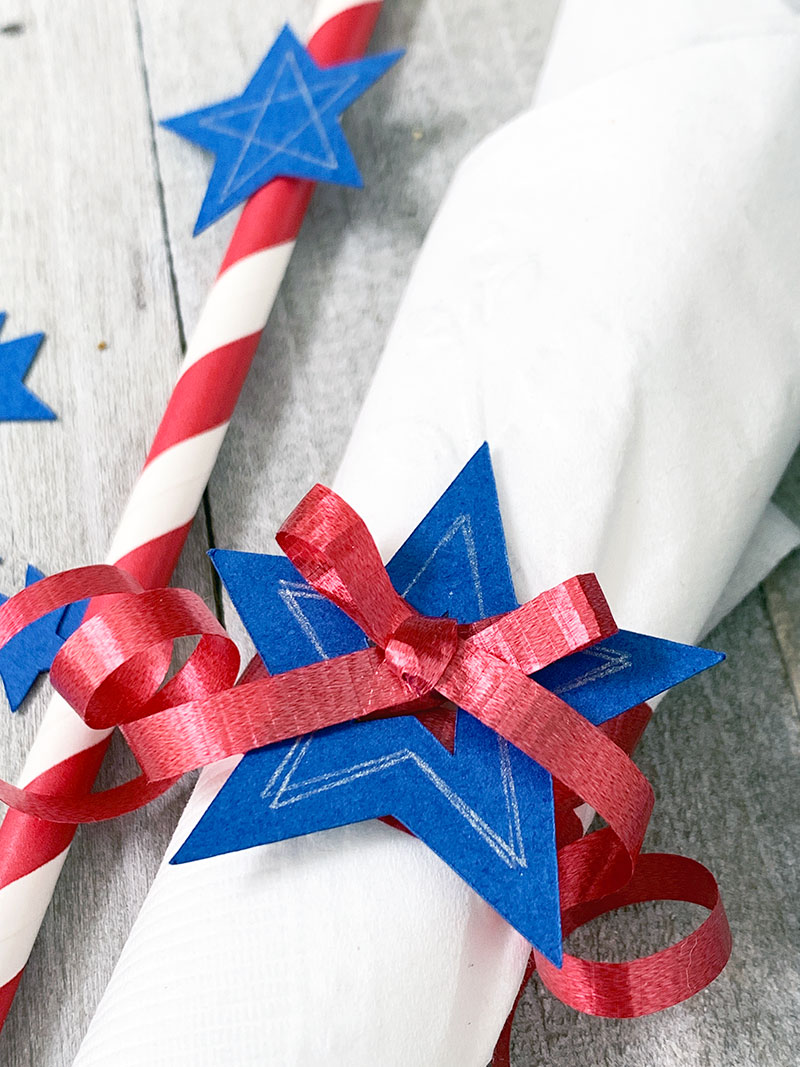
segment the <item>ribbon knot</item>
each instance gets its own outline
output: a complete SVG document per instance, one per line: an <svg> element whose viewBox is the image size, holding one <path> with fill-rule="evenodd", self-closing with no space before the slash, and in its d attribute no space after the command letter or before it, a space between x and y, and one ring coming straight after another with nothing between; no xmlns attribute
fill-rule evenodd
<svg viewBox="0 0 800 1067"><path fill-rule="evenodd" d="M458 644L458 625L455 620L444 618L435 618L414 614L405 619L397 628L387 643L384 653L387 666L405 682L418 697L426 696L435 689L456 651Z"/></svg>

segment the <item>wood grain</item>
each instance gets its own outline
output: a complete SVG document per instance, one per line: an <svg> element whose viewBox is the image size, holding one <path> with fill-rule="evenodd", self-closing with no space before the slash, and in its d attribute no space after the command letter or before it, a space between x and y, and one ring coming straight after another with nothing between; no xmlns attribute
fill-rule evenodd
<svg viewBox="0 0 800 1067"><path fill-rule="evenodd" d="M40 330L48 335L27 382L59 415L59 422L0 424L0 587L6 594L20 587L28 560L47 572L102 559L125 498L144 457L179 363L180 345L161 219L149 111L134 11L124 3L1 1L0 26L15 25L16 33L0 33L0 236L0 305L9 313L4 337ZM153 809L110 825L79 833L0 1044L0 1063L47 1067L69 1063L160 860L189 784ZM21 766L49 695L41 683L36 694L13 719L2 709L2 773L13 778ZM185 554L178 580L211 597L202 525ZM112 763L108 776L122 773Z"/></svg>
<svg viewBox="0 0 800 1067"><path fill-rule="evenodd" d="M28 382L59 414L59 423L0 425L0 589L17 589L29 559L47 571L100 558L170 388L184 335L194 324L234 222L229 217L193 241L190 235L210 165L200 152L154 125L159 119L237 92L286 18L302 34L312 7L301 0L271 0L255 8L248 0L137 0L107 4L102 0L0 0L0 239L0 306L9 312L6 337L41 329L49 336ZM332 478L420 245L457 163L483 136L529 103L558 1L400 0L386 5L374 48L407 47L408 56L345 121L366 179L366 190L319 189L209 489L210 517L216 544L243 549L272 550L274 529L311 483ZM619 1024L576 1017L534 986L526 996L514 1040L514 1065L590 1063L616 1067L791 1064L799 1040L795 884L797 711L787 669L800 693L800 561L791 561L720 626L709 641L731 655L723 670L668 697L649 733L642 758L660 796L651 845L695 854L720 874L737 939L733 964L712 989L690 1003L651 1019ZM144 812L79 834L8 1024L0 1038L0 1062L15 1067L61 1067L72 1059L165 848L191 783L187 783ZM658 947L693 916L654 905L628 923L604 924L602 942L620 952ZM2 732L2 769L12 775L21 763L46 698L43 687ZM197 523L177 580L212 598L203 551L211 541L204 521ZM781 488L800 520L800 465ZM118 781L127 764L120 746L106 772ZM226 604L225 622L239 640L242 628ZM589 929L578 944L588 950L600 944Z"/></svg>

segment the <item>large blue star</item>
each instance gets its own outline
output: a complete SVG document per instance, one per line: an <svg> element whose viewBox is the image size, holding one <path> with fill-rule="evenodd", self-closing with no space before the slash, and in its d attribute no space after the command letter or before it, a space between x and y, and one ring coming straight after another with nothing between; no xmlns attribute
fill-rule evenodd
<svg viewBox="0 0 800 1067"><path fill-rule="evenodd" d="M358 168L338 121L342 112L377 80L403 53L389 53L327 68L320 68L286 25L242 95L165 121L161 124L216 154L216 161L195 228L195 235L277 176L291 176L355 186L363 184Z"/></svg>
<svg viewBox="0 0 800 1067"><path fill-rule="evenodd" d="M0 651L0 674L12 712L16 711L30 690L39 674L49 670L56 655L65 641L81 623L86 604L82 602L71 605L65 609L58 609L33 622L10 641ZM29 563L26 573L26 587L43 578L43 573ZM9 598L0 593L0 605Z"/></svg>
<svg viewBox="0 0 800 1067"><path fill-rule="evenodd" d="M349 723L252 752L244 757L172 862L185 862L381 816L393 815L425 842L548 958L560 962L561 943L552 779L541 767L470 715L459 710L452 754L413 716ZM387 566L394 587L425 615L449 615L465 623L516 607L488 448L482 447ZM346 615L306 584L287 558L216 550L213 560L258 650L273 674L365 647L365 635ZM537 681L560 694L596 725L720 660L719 654L622 631L585 651L561 660L535 675Z"/></svg>
<svg viewBox="0 0 800 1067"><path fill-rule="evenodd" d="M0 342L0 421L43 420L52 420L56 418L56 414L23 385L23 380L44 339L43 332L22 337L10 342ZM0 332L6 319L6 312L0 312Z"/></svg>

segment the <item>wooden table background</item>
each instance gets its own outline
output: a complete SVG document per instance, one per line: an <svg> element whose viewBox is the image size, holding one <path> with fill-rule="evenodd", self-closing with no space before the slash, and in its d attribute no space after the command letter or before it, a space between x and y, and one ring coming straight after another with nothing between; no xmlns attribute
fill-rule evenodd
<svg viewBox="0 0 800 1067"><path fill-rule="evenodd" d="M43 329L48 336L27 382L59 415L58 423L0 424L0 589L9 594L21 586L28 560L48 572L101 559L173 382L185 334L193 326L233 226L229 217L195 240L190 236L210 165L201 152L155 126L156 120L238 92L285 18L301 33L312 12L306 0L60 0L0 0L0 308L9 312L4 339ZM176 579L218 601L204 552L211 545L271 551L273 531L310 484L333 476L422 239L459 160L483 136L530 103L558 0L388 0L373 47L408 47L407 57L345 122L366 179L366 190L319 189ZM707 642L730 655L725 666L685 686L665 701L639 753L659 797L648 846L686 852L709 864L721 881L736 939L732 963L711 989L688 1003L649 1019L620 1022L579 1017L533 985L526 995L515 1030L513 1063L521 1065L789 1065L797 1062L798 1028L798 697L800 690L800 558L794 557L722 623ZM143 812L79 833L0 1042L0 1062L15 1067L70 1065L191 788L185 783ZM653 950L698 920L689 907L652 904L575 937L581 948L623 953ZM12 778L21 765L46 702L47 684L40 681L35 696L0 731L0 774ZM778 493L779 502L800 521L800 461L795 461ZM127 762L118 746L106 776L119 781ZM225 623L240 637L238 621L226 610Z"/></svg>

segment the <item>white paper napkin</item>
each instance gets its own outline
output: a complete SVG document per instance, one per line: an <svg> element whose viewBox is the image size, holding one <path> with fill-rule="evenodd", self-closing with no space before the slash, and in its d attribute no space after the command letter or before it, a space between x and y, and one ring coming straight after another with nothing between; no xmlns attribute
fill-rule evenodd
<svg viewBox="0 0 800 1067"><path fill-rule="evenodd" d="M790 11L773 2L643 4L666 30L660 39L637 14L639 3L569 0L560 35L579 61L552 59L545 103L489 138L462 166L423 249L337 482L389 556L484 438L491 442L520 599L584 569L597 571L621 626L690 641L700 633L746 548L769 561L793 536L773 512L758 526L800 430L800 205L800 38ZM76 1062L81 1067L273 1067L484 1067L517 989L528 951L524 941L419 842L376 822L160 871ZM591 37L617 10L639 27L632 49L593 70L597 80L583 89L568 74L581 66ZM175 837L182 840L210 799L223 770L205 773Z"/></svg>

